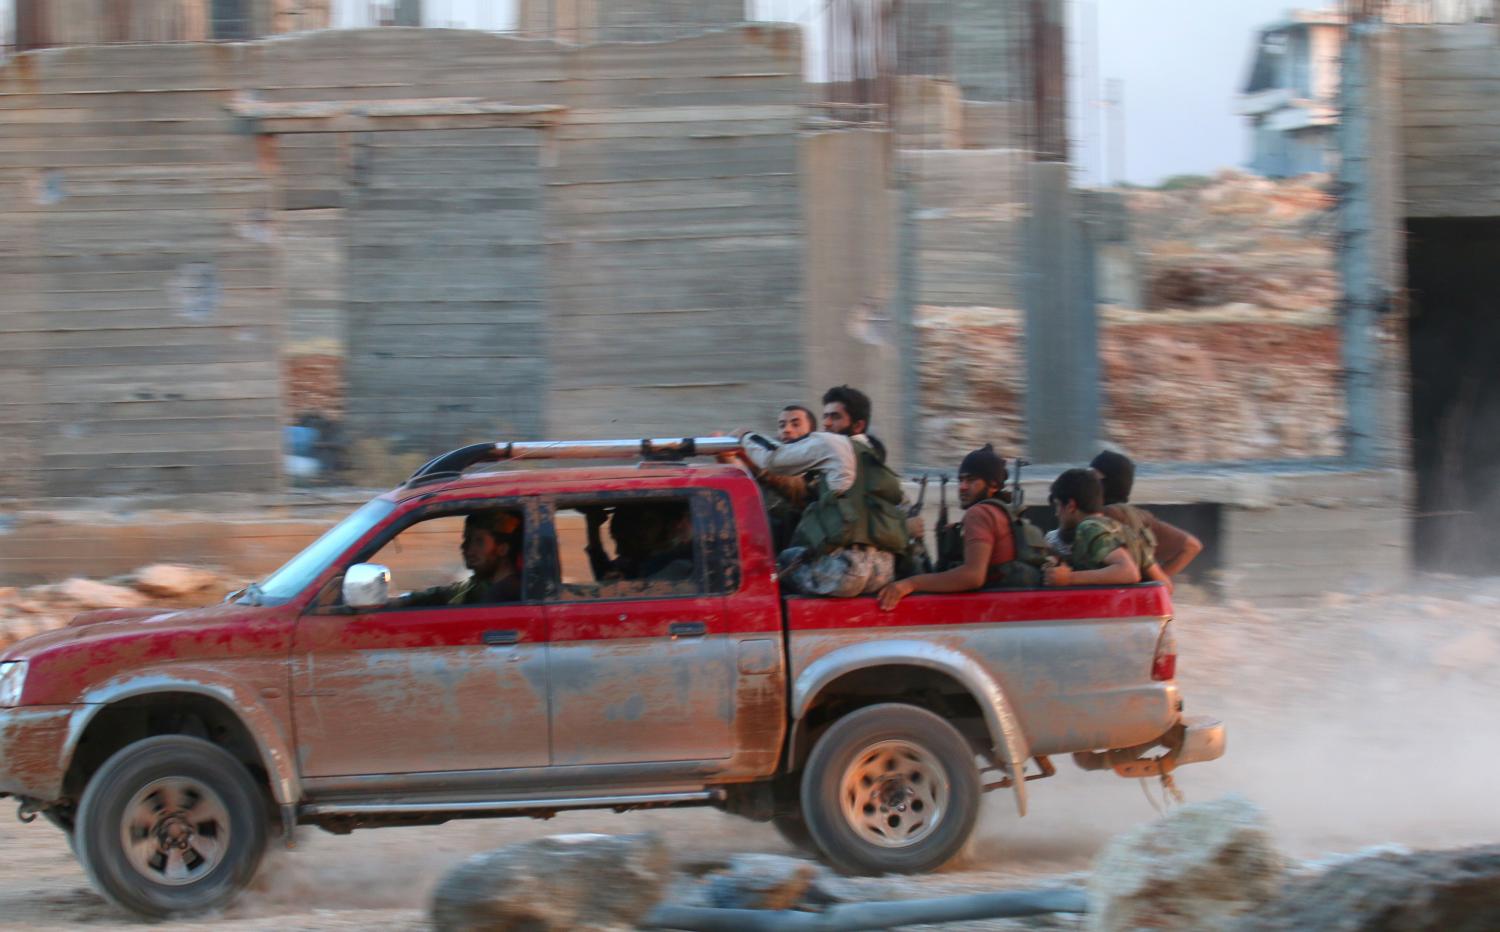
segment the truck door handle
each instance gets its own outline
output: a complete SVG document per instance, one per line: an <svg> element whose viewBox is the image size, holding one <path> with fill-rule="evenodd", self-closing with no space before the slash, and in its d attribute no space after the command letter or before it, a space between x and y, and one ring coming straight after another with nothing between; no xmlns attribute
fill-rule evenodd
<svg viewBox="0 0 1500 932"><path fill-rule="evenodd" d="M707 623L700 621L691 622L674 622L669 625L669 634L673 637L701 637L707 634Z"/></svg>
<svg viewBox="0 0 1500 932"><path fill-rule="evenodd" d="M517 644L520 640L519 632L515 630L492 630L483 632L482 639L483 643L488 646L504 646Z"/></svg>

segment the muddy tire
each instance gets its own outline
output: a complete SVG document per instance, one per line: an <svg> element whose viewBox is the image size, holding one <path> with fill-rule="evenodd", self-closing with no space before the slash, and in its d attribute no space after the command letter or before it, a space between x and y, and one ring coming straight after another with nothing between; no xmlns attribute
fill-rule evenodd
<svg viewBox="0 0 1500 932"><path fill-rule="evenodd" d="M129 745L107 760L88 783L79 807L74 849L94 888L110 901L144 918L161 919L189 916L223 907L251 881L265 849L267 817L263 796L247 769L224 749L199 738L161 735Z"/></svg>
<svg viewBox="0 0 1500 932"><path fill-rule="evenodd" d="M854 874L919 873L935 870L958 854L972 831L979 811L980 782L973 749L953 725L929 711L905 704L885 704L863 708L835 722L815 745L802 777L802 809L811 837L836 868Z"/></svg>

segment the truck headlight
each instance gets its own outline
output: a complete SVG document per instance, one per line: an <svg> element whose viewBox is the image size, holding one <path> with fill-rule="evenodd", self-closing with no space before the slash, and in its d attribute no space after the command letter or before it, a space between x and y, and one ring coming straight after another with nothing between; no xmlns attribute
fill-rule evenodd
<svg viewBox="0 0 1500 932"><path fill-rule="evenodd" d="M10 662L0 663L0 708L16 707L20 704L26 669L25 661Z"/></svg>

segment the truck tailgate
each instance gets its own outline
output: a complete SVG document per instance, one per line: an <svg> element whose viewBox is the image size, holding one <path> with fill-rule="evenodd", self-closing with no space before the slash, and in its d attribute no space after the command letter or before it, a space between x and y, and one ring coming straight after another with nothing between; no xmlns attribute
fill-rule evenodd
<svg viewBox="0 0 1500 932"><path fill-rule="evenodd" d="M840 599L790 598L787 602L789 660L795 695L852 664L868 664L870 654L889 648L889 666L944 667L941 657L958 655L981 668L1002 689L1034 755L1129 746L1158 739L1177 723L1181 711L1175 682L1153 680L1153 659L1172 610L1169 593L1160 585L993 591L946 595L909 595L893 612L882 612L875 598Z"/></svg>

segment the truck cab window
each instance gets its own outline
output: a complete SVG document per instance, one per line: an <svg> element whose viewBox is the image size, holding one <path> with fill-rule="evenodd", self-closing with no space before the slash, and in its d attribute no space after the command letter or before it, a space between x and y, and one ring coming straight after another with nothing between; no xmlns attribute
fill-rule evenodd
<svg viewBox="0 0 1500 932"><path fill-rule="evenodd" d="M383 565L391 570L393 596L389 609L513 603L523 599L523 558L524 518L519 511L503 508L485 508L459 514L448 514L411 524L366 561Z"/></svg>
<svg viewBox="0 0 1500 932"><path fill-rule="evenodd" d="M560 598L571 600L657 595L690 595L704 592L702 567L688 498L625 499L560 503L556 520L559 554Z"/></svg>

